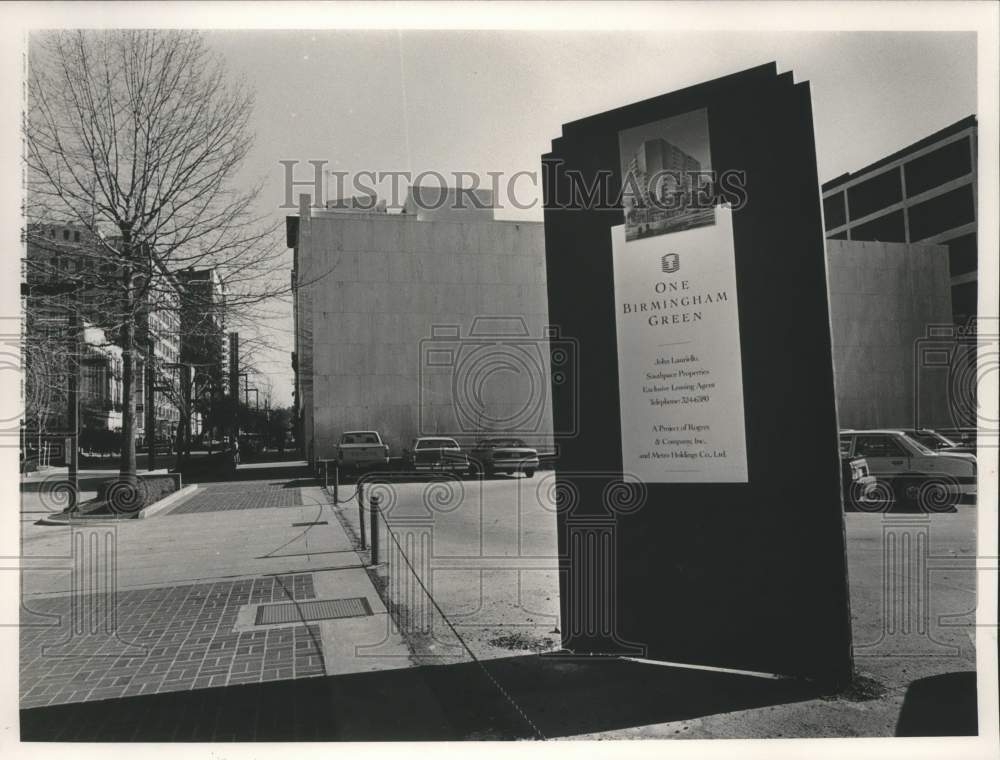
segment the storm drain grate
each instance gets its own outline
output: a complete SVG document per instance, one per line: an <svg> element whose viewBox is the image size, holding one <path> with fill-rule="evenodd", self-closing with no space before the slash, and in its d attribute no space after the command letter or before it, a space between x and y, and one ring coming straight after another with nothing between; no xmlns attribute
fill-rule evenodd
<svg viewBox="0 0 1000 760"><path fill-rule="evenodd" d="M364 597L355 597L342 599L322 600L262 605L257 610L255 625L265 625L366 616L373 615L370 605Z"/></svg>
<svg viewBox="0 0 1000 760"><path fill-rule="evenodd" d="M292 524L292 527L303 527L321 525L327 525L329 521L323 521L301 522Z"/></svg>

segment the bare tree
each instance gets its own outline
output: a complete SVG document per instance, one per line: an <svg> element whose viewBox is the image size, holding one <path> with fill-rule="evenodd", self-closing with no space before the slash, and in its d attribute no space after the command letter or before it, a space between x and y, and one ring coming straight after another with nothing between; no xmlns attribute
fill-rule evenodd
<svg viewBox="0 0 1000 760"><path fill-rule="evenodd" d="M85 266L67 272L57 257L35 256L35 276L78 281L86 319L104 328L122 348L122 478L135 482L136 359L162 327L150 315L178 308L177 272L189 268L215 268L227 288L227 310L234 313L289 289L276 272L284 264L275 224L254 213L259 187L235 188L236 175L253 142L249 125L254 100L245 85L230 79L220 58L208 49L200 32L151 30L48 32L33 36L29 51L28 108L24 123L29 251L54 245L51 224L73 225L84 232Z"/></svg>

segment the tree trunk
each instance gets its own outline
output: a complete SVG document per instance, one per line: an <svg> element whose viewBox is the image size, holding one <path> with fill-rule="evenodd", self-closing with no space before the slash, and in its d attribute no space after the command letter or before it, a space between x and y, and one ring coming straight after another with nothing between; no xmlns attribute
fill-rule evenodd
<svg viewBox="0 0 1000 760"><path fill-rule="evenodd" d="M120 478L131 484L137 483L136 466L135 429L135 400L133 387L135 379L135 327L133 301L134 297L131 270L126 266L125 283L126 292L125 299L125 318L121 333L122 353L122 446L120 464Z"/></svg>

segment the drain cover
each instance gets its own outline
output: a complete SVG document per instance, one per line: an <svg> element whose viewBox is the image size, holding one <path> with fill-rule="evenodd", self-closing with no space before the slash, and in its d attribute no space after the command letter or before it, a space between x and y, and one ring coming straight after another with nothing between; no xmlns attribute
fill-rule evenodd
<svg viewBox="0 0 1000 760"><path fill-rule="evenodd" d="M363 616L369 616L373 614L369 604L364 597L355 597L342 599L322 600L262 605L257 610L255 625L266 625Z"/></svg>

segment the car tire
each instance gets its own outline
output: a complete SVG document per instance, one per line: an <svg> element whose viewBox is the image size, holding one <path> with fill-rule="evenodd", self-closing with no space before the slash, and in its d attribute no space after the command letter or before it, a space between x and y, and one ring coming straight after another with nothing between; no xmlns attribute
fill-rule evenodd
<svg viewBox="0 0 1000 760"><path fill-rule="evenodd" d="M526 478L532 478L534 474L534 470L532 469L528 469L524 471L524 473Z"/></svg>
<svg viewBox="0 0 1000 760"><path fill-rule="evenodd" d="M916 501L919 510L926 513L944 513L957 511L956 505L960 497L949 488L949 483L946 479L938 477L931 477L924 481L917 490Z"/></svg>
<svg viewBox="0 0 1000 760"><path fill-rule="evenodd" d="M855 511L869 513L883 513L891 511L896 500L895 492L891 482L878 480L872 488L872 497L868 499L862 499L852 484L848 496L850 511Z"/></svg>
<svg viewBox="0 0 1000 760"><path fill-rule="evenodd" d="M481 464L475 460L471 460L469 467L469 473L470 477L481 477L483 473L483 469Z"/></svg>

